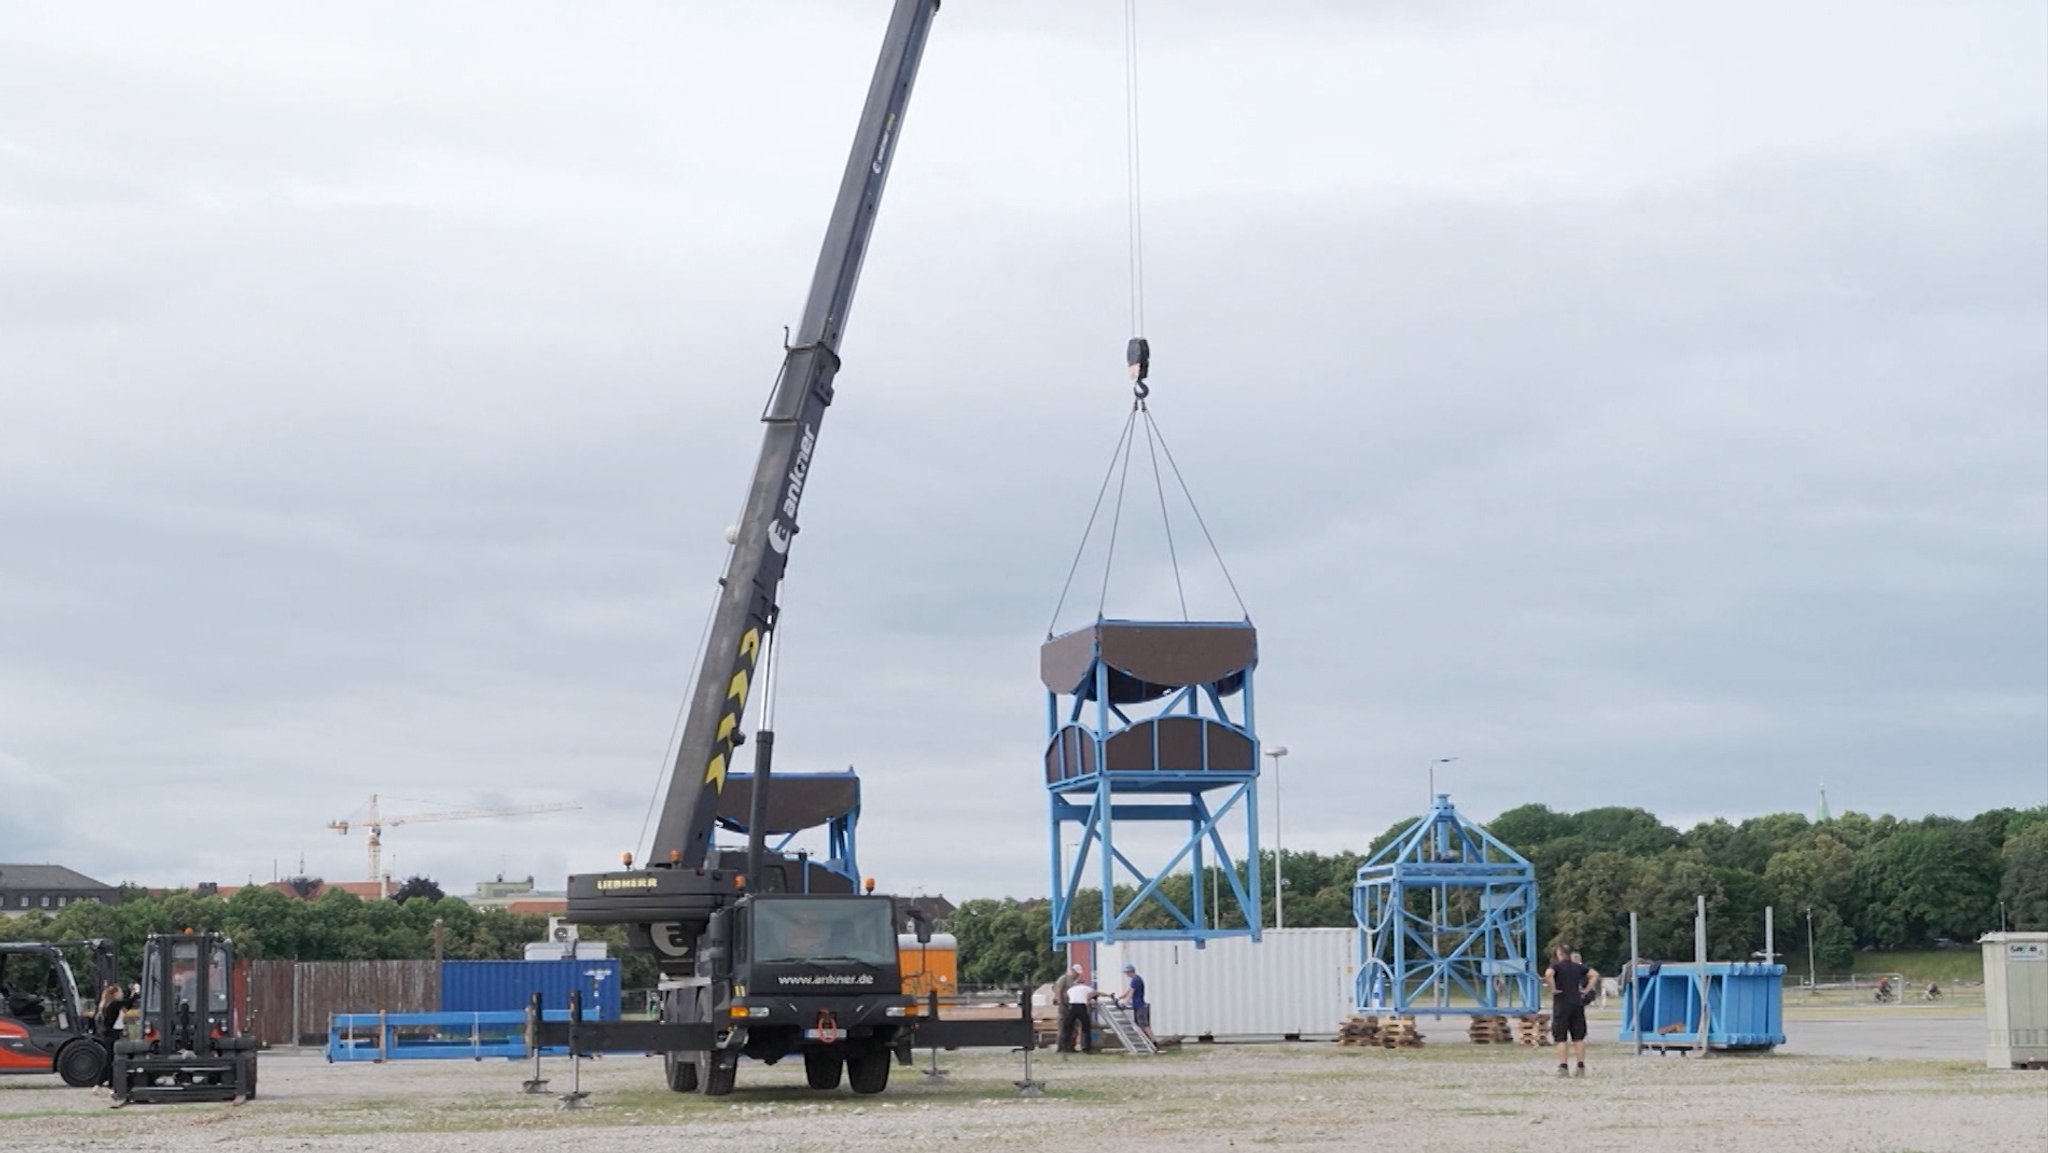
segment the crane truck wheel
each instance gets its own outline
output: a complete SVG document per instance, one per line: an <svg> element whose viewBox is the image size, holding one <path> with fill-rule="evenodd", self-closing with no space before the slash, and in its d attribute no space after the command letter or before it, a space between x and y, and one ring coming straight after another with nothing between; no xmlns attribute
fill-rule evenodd
<svg viewBox="0 0 2048 1153"><path fill-rule="evenodd" d="M875 1047L855 1051L847 1056L846 1065L850 1087L855 1094L875 1094L885 1090L889 1080L892 1054L889 1049Z"/></svg>
<svg viewBox="0 0 2048 1153"><path fill-rule="evenodd" d="M82 1088L98 1084L107 1069L111 1056L99 1040L88 1038L78 1038L67 1043L60 1050L54 1063L57 1072L67 1086Z"/></svg>
<svg viewBox="0 0 2048 1153"><path fill-rule="evenodd" d="M812 1090L827 1091L836 1089L841 1085L843 1071L846 1063L843 1055L836 1051L827 1050L823 1051L807 1051L803 1053L807 1083Z"/></svg>
<svg viewBox="0 0 2048 1153"><path fill-rule="evenodd" d="M688 1054L665 1052L663 1058L665 1079L670 1091L680 1093L695 1093L698 1087L698 1069Z"/></svg>
<svg viewBox="0 0 2048 1153"><path fill-rule="evenodd" d="M722 1096L730 1094L735 1086L738 1056L737 1052L728 1050L711 1050L692 1055L695 1061L695 1071L702 1093L707 1096Z"/></svg>

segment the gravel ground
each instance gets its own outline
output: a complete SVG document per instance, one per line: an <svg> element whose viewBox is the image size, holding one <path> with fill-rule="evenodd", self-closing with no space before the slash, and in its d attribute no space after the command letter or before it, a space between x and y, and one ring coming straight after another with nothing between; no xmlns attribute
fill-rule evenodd
<svg viewBox="0 0 2048 1153"><path fill-rule="evenodd" d="M1197 1046L1149 1060L1114 1055L1050 1057L1035 1062L1047 1095L1022 1099L1012 1085L1022 1068L1015 1054L943 1054L950 1076L935 1082L900 1066L881 1097L813 1093L802 1086L801 1064L742 1067L739 1091L720 1100L660 1091L658 1061L637 1057L585 1061L581 1078L592 1107L564 1112L553 1098L520 1093L530 1063L457 1061L327 1065L318 1055L276 1051L262 1057L262 1096L238 1108L214 1103L108 1109L108 1098L43 1077L0 1078L0 1150L270 1151L401 1150L407 1153L611 1153L759 1140L784 1153L988 1146L1012 1153L1075 1149L1209 1151L1263 1145L1313 1150L1352 1150L1419 1141L1433 1152L1548 1145L1578 1152L1765 1148L1793 1151L2048 1150L2048 1075L1987 1069L1972 1062L1777 1055L1633 1058L1617 1043L1594 1044L1585 1080L1558 1080L1547 1050L1467 1045L1461 1039L1415 1051L1366 1050L1325 1044ZM555 1092L567 1088L567 1063L552 1059L545 1070Z"/></svg>

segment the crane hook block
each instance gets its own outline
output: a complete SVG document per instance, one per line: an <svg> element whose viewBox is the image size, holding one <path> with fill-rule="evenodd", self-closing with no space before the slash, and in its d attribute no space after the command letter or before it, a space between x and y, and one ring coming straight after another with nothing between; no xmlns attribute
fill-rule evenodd
<svg viewBox="0 0 2048 1153"><path fill-rule="evenodd" d="M1149 343L1144 337L1132 337L1127 344L1127 363L1130 379L1141 384L1145 381L1149 373L1150 356Z"/></svg>

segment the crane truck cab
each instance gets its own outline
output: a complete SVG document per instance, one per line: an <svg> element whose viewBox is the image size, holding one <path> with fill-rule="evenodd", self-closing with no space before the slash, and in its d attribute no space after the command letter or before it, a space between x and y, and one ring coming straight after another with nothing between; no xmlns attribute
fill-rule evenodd
<svg viewBox="0 0 2048 1153"><path fill-rule="evenodd" d="M849 895L751 894L712 916L700 968L710 979L711 1019L721 1027L718 1054L741 1054L769 1065L801 1052L809 1086L820 1091L838 1088L843 1075L854 1093L869 1094L886 1089L892 1058L908 1062L906 1023L913 1001L903 990L896 944L894 900L888 897ZM714 1060L703 1090L717 1092L716 1078L734 1062Z"/></svg>
<svg viewBox="0 0 2048 1153"><path fill-rule="evenodd" d="M70 960L83 953L89 960L95 981L93 992L116 981L113 943L102 939L84 941L0 943L0 1073L57 1073L68 1086L87 1087L97 1084L106 1070L109 1054L94 1032L92 1005L76 981Z"/></svg>

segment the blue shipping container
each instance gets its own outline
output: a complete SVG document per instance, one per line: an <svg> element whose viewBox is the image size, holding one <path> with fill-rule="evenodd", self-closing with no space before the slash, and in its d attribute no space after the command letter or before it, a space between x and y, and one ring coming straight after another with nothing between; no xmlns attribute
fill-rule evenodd
<svg viewBox="0 0 2048 1153"><path fill-rule="evenodd" d="M617 1020L620 1016L621 961L617 959L560 960L444 961L440 973L440 1008L443 1013L525 1010L535 992L541 993L546 1010L566 1009L571 989L582 992L585 1020Z"/></svg>

